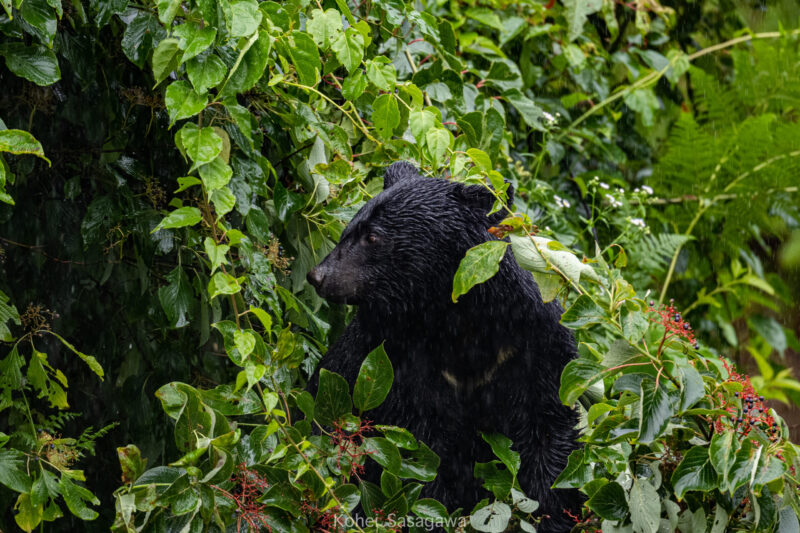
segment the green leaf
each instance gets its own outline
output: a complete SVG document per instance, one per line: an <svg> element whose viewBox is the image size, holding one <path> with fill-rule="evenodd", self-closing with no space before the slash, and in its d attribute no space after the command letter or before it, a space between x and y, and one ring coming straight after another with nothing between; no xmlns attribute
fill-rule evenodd
<svg viewBox="0 0 800 533"><path fill-rule="evenodd" d="M679 367L682 380L681 400L680 405L680 410L685 411L692 407L700 400L705 397L705 385L702 378L697 370L692 366L687 364Z"/></svg>
<svg viewBox="0 0 800 533"><path fill-rule="evenodd" d="M368 80L361 70L357 70L344 79L342 86L342 96L348 100L353 101L360 97L363 93L367 86Z"/></svg>
<svg viewBox="0 0 800 533"><path fill-rule="evenodd" d="M749 480L753 469L753 447L750 440L744 440L736 454L735 460L729 471L727 478L727 482L723 484L723 490L732 494Z"/></svg>
<svg viewBox="0 0 800 533"><path fill-rule="evenodd" d="M378 437L371 437L364 439L364 446L365 452L369 454L369 457L376 461L387 470L394 474L399 474L402 459L398 448L386 438Z"/></svg>
<svg viewBox="0 0 800 533"><path fill-rule="evenodd" d="M223 264L228 264L226 255L230 247L227 245L221 244L217 245L212 238L207 237L204 241L204 248L209 258L212 268L211 273L213 274L218 267Z"/></svg>
<svg viewBox="0 0 800 533"><path fill-rule="evenodd" d="M193 290L187 276L182 268L178 266L169 273L166 277L169 284L158 289L158 297L162 308L166 314L172 328L179 328L188 324L188 314L194 302Z"/></svg>
<svg viewBox="0 0 800 533"><path fill-rule="evenodd" d="M564 15L566 19L569 30L568 36L569 41L573 41L581 35L584 25L588 18L588 15L595 13L601 9L603 4L603 0L563 0L564 10Z"/></svg>
<svg viewBox="0 0 800 533"><path fill-rule="evenodd" d="M721 478L721 486L727 486L728 482L729 474L736 460L736 454L739 447L739 443L733 431L724 431L726 432L716 434L712 437L709 449L709 455L712 465Z"/></svg>
<svg viewBox="0 0 800 533"><path fill-rule="evenodd" d="M508 469L514 477L516 477L521 464L520 456L518 452L511 450L513 443L510 439L501 434L496 433L492 434L481 433L482 438L490 445L495 456L499 458Z"/></svg>
<svg viewBox="0 0 800 533"><path fill-rule="evenodd" d="M159 20L167 27L170 27L181 5L181 0L157 0L157 8L159 16Z"/></svg>
<svg viewBox="0 0 800 533"><path fill-rule="evenodd" d="M410 450L403 459L398 476L402 478L411 478L426 482L429 482L435 479L437 469L440 463L440 459L428 446L419 441L419 447L414 450Z"/></svg>
<svg viewBox="0 0 800 533"><path fill-rule="evenodd" d="M343 31L341 13L334 9L328 9L324 11L320 9L313 9L310 17L307 22L307 30L319 48L323 50L327 50L335 39L336 40Z"/></svg>
<svg viewBox="0 0 800 533"><path fill-rule="evenodd" d="M194 163L192 170L203 164L212 162L222 151L223 145L223 141L211 127L206 127L200 128L192 122L188 122L183 126L179 132L181 142L187 154Z"/></svg>
<svg viewBox="0 0 800 533"><path fill-rule="evenodd" d="M208 285L209 298L212 299L219 295L230 295L235 294L241 291L240 281L232 276L222 272L216 272L211 279Z"/></svg>
<svg viewBox="0 0 800 533"><path fill-rule="evenodd" d="M178 45L179 40L170 38L161 41L156 48L153 54L152 61L153 74L157 85L162 81L173 71L177 69L180 63L180 54ZM186 83L184 82L175 82L178 83Z"/></svg>
<svg viewBox="0 0 800 533"><path fill-rule="evenodd" d="M593 384L602 378L602 372L604 369L596 362L585 359L575 359L569 362L562 373L559 392L559 396L563 404L571 407L577 399Z"/></svg>
<svg viewBox="0 0 800 533"><path fill-rule="evenodd" d="M591 324L602 323L606 317L606 312L598 307L587 294L582 294L576 300L563 314L561 318L561 324L572 329L579 329Z"/></svg>
<svg viewBox="0 0 800 533"><path fill-rule="evenodd" d="M411 132L418 144L422 144L428 132L434 129L437 123L437 117L430 111L426 109L419 109L417 110L412 110L409 114L409 124Z"/></svg>
<svg viewBox="0 0 800 533"><path fill-rule="evenodd" d="M396 71L390 59L384 56L380 56L366 62L366 73L367 77L379 90L386 91L393 91L396 83Z"/></svg>
<svg viewBox="0 0 800 533"><path fill-rule="evenodd" d="M543 110L537 106L534 102L525 96L517 89L512 89L504 93L503 97L516 108L525 123L530 127L542 131L545 129L540 121L544 115Z"/></svg>
<svg viewBox="0 0 800 533"><path fill-rule="evenodd" d="M35 137L26 131L14 129L5 129L0 131L0 152L6 152L18 155L27 154L34 155L47 161L50 166L50 160L46 158L41 144Z"/></svg>
<svg viewBox="0 0 800 533"><path fill-rule="evenodd" d="M500 502L496 502L475 511L470 517L470 524L475 530L490 533L499 533L505 531L512 514L511 508L507 504Z"/></svg>
<svg viewBox="0 0 800 533"><path fill-rule="evenodd" d="M654 119L660 107L659 102L652 88L641 88L628 93L624 97L625 104L640 115L643 125L651 128L654 124Z"/></svg>
<svg viewBox="0 0 800 533"><path fill-rule="evenodd" d="M33 502L30 494L24 493L19 495L14 506L15 513L14 518L18 526L23 530L30 533L42 521L43 515L43 507L41 503L37 504Z"/></svg>
<svg viewBox="0 0 800 533"><path fill-rule="evenodd" d="M4 56L6 65L11 72L40 86L50 85L60 80L61 74L56 56L53 51L42 45L36 45L26 46L21 43L6 43L0 45L0 55Z"/></svg>
<svg viewBox="0 0 800 533"><path fill-rule="evenodd" d="M417 516L431 520L442 520L447 519L449 515L445 506L435 499L425 498L416 501L412 506L412 510Z"/></svg>
<svg viewBox="0 0 800 533"><path fill-rule="evenodd" d="M231 37L235 38L240 37L248 37L252 35L257 31L262 19L262 14L259 9L257 0L234 0L230 2L231 11L230 32Z"/></svg>
<svg viewBox="0 0 800 533"><path fill-rule="evenodd" d="M99 513L87 507L85 502L89 502L99 506L99 500L89 491L83 487L73 483L65 473L62 473L59 484L60 492L71 513L82 520L89 521L96 519Z"/></svg>
<svg viewBox="0 0 800 533"><path fill-rule="evenodd" d="M127 27L123 36L121 43L123 51L128 58L140 68L143 68L152 49L157 42L166 37L166 32L157 18L149 12L142 10L136 10L136 14Z"/></svg>
<svg viewBox="0 0 800 533"><path fill-rule="evenodd" d="M202 182L208 192L224 187L229 183L233 173L231 168L222 158L218 156L211 162L199 167L198 171L202 179Z"/></svg>
<svg viewBox="0 0 800 533"><path fill-rule="evenodd" d="M331 46L339 62L351 73L361 64L364 51L364 38L355 28L351 27L342 33L333 41Z"/></svg>
<svg viewBox="0 0 800 533"><path fill-rule="evenodd" d="M717 488L716 473L711 463L709 455L709 449L701 446L694 446L685 455L683 459L672 475L671 480L676 495L679 501L683 499L683 497L687 491L696 490L707 492Z"/></svg>
<svg viewBox="0 0 800 533"><path fill-rule="evenodd" d="M583 449L576 449L571 452L568 458L568 463L564 470L559 475L553 483L553 488L580 488L593 479L591 465L586 465L583 460L584 454Z"/></svg>
<svg viewBox="0 0 800 533"><path fill-rule="evenodd" d="M169 214L153 229L151 233L154 233L159 230L164 229L171 229L195 225L202 220L202 215L199 209L194 207L182 207L173 211Z"/></svg>
<svg viewBox="0 0 800 533"><path fill-rule="evenodd" d="M319 74L322 68L318 49L314 41L308 34L298 31L294 31L291 35L291 40L293 43L289 50L293 62L295 66L300 83L309 86L315 86L318 80Z"/></svg>
<svg viewBox="0 0 800 533"><path fill-rule="evenodd" d="M197 92L204 93L210 88L218 86L223 80L227 70L224 64L220 58L213 54L202 55L192 59L186 63L186 68L189 79Z"/></svg>
<svg viewBox="0 0 800 533"><path fill-rule="evenodd" d="M539 503L536 501L529 498L523 493L515 489L511 489L511 493L514 504L515 507L524 513L532 513L536 511L539 507Z"/></svg>
<svg viewBox="0 0 800 533"><path fill-rule="evenodd" d="M372 118L373 123L380 136L385 139L391 139L394 128L398 126L400 121L400 115L397 101L393 95L389 94L382 94L375 99L372 106L373 107Z"/></svg>
<svg viewBox="0 0 800 533"><path fill-rule="evenodd" d="M453 302L457 302L458 298L466 293L473 287L490 279L498 272L500 263L505 255L509 243L501 241L487 241L468 250L465 256L461 261L454 277L451 297Z"/></svg>
<svg viewBox="0 0 800 533"><path fill-rule="evenodd" d="M627 514L629 509L625 496L625 490L616 482L611 482L604 485L586 502L586 506L593 511L600 517L610 520L622 520Z"/></svg>
<svg viewBox="0 0 800 533"><path fill-rule="evenodd" d="M217 33L217 29L209 26L202 27L190 22L180 25L173 28L173 32L179 39L179 48L183 50L182 61L185 62L197 56L208 48L215 40Z"/></svg>
<svg viewBox="0 0 800 533"><path fill-rule="evenodd" d="M234 333L234 342L237 349L242 357L246 357L252 353L256 345L256 339L254 335L251 331L243 330L236 330Z"/></svg>
<svg viewBox="0 0 800 533"><path fill-rule="evenodd" d="M57 24L58 20L54 11L45 0L24 0L18 8L22 17L29 26L27 30L34 35L45 45L49 48L53 48L53 40L57 30Z"/></svg>
<svg viewBox="0 0 800 533"><path fill-rule="evenodd" d="M346 380L338 374L329 371L325 369L321 369L319 375L319 384L315 401L315 418L321 425L330 426L342 416L346 414L350 414L352 410L352 402L349 391L349 386Z"/></svg>
<svg viewBox="0 0 800 533"><path fill-rule="evenodd" d="M32 484L32 480L25 472L25 467L22 454L15 450L0 450L0 483L8 488L17 492L24 493L30 492Z"/></svg>
<svg viewBox="0 0 800 533"><path fill-rule="evenodd" d="M170 116L170 126L174 125L177 120L188 118L202 111L205 107L207 103L207 97L196 93L188 83L184 81L175 81L168 86L165 95L165 103Z"/></svg>
<svg viewBox="0 0 800 533"><path fill-rule="evenodd" d="M211 191L210 200L214 206L216 215L218 219L231 211L235 207L236 198L229 188L225 187Z"/></svg>
<svg viewBox="0 0 800 533"><path fill-rule="evenodd" d="M368 354L361 366L353 392L353 399L355 407L361 411L366 411L376 408L384 401L390 390L393 380L393 371L391 363L385 352L382 344Z"/></svg>
<svg viewBox="0 0 800 533"><path fill-rule="evenodd" d="M661 500L655 488L645 479L634 477L630 492L629 505L633 527L634 531L638 533L657 533L660 525L661 505Z"/></svg>
<svg viewBox="0 0 800 533"><path fill-rule="evenodd" d="M530 236L511 234L510 239L515 258L521 267L529 271L550 274L557 273L573 283L579 283L581 279L598 280L597 275L589 264L585 264L573 253L557 241L537 236Z"/></svg>
<svg viewBox="0 0 800 533"><path fill-rule="evenodd" d="M453 135L447 130L443 128L435 128L427 131L425 135L425 144L429 155L434 166L438 168L444 164L445 157L453 141Z"/></svg>
<svg viewBox="0 0 800 533"><path fill-rule="evenodd" d="M640 394L639 433L638 438L639 442L647 444L652 442L660 436L666 428L669 421L674 414L673 405L665 384L661 381L657 387L651 379L642 380Z"/></svg>
<svg viewBox="0 0 800 533"><path fill-rule="evenodd" d="M229 95L245 92L253 87L264 74L268 59L271 43L270 35L264 31L260 31L253 35L247 45L243 47L220 92ZM294 50L292 53L294 58Z"/></svg>

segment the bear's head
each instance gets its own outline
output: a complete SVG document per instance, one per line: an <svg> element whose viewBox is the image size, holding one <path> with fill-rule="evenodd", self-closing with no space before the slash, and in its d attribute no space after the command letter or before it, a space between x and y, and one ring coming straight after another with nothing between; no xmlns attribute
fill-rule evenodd
<svg viewBox="0 0 800 533"><path fill-rule="evenodd" d="M496 201L492 192L480 185L466 185L445 180L421 177L414 166L404 161L390 165L385 174L384 190L361 208L343 232L339 243L321 263L309 272L307 279L322 297L333 302L361 305L375 304L379 306L393 308L399 305L406 309L448 300L455 271L468 249L494 237L486 230L508 215L503 211L488 215ZM509 204L513 203L511 186L508 187Z"/></svg>

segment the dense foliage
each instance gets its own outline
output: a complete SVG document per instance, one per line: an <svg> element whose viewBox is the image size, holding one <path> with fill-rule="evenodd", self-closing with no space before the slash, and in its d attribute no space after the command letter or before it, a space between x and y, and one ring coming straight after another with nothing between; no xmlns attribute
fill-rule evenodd
<svg viewBox="0 0 800 533"><path fill-rule="evenodd" d="M435 474L438 457L406 431L369 418L394 380L385 362L403 354L370 353L355 384L323 372L316 398L303 389L321 354L347 323L348 309L319 300L304 276L331 248L359 205L382 189L382 169L395 160L414 160L429 177L484 183L502 199L507 181L516 187L516 211L492 232L509 238L470 250L454 280L453 299L490 277L507 248L535 277L544 295L565 302L564 324L576 330L581 354L562 375L561 400L583 411L584 443L556 484L580 489L588 496L584 516L574 516L577 531L798 531L798 450L769 398L800 404L800 384L792 378L783 354L800 348L789 321L797 319L800 214L798 210L800 47L797 31L777 30L777 17L798 17L791 3L763 4L767 14L739 2L581 0L504 2L174 0L0 0L0 186L3 271L0 318L0 529L155 531L337 531L359 503L374 530L461 523L479 531L534 530L537 505L514 484L520 458L503 435L484 435L498 459L474 468L493 497L464 510L447 509L421 492ZM380 486L359 480L365 460L383 467Z"/></svg>

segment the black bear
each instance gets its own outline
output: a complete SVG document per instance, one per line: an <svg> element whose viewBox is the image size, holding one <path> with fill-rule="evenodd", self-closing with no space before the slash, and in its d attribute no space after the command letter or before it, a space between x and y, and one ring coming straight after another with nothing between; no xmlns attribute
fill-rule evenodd
<svg viewBox="0 0 800 533"><path fill-rule="evenodd" d="M479 432L500 433L511 439L523 462L517 479L526 495L539 501L541 513L548 515L539 531L568 531L573 524L563 511L579 509L581 498L577 491L550 489L575 445L577 415L558 400L560 373L576 352L574 337L559 322L562 309L556 301L544 304L531 274L520 268L509 251L501 263L498 275L474 287L455 304L451 299L454 275L468 248L494 238L487 230L503 218L503 212L487 216L496 199L485 187L421 177L411 163L397 162L386 169L384 191L366 203L348 225L333 251L307 277L323 299L358 306L357 314L325 356L319 366L338 373L353 384L366 354L383 343L394 368L395 382L385 402L369 415L375 421L407 428L442 458L436 480L424 488L423 496L439 499L450 511L460 506L468 513L479 500L489 495L473 476L473 462L495 459Z"/></svg>

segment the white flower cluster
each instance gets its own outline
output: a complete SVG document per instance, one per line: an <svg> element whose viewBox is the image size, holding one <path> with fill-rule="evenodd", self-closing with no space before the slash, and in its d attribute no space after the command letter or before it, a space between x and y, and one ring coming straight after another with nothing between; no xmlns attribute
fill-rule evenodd
<svg viewBox="0 0 800 533"><path fill-rule="evenodd" d="M608 201L611 207L617 208L618 207L622 207L623 205L624 204L612 195L610 194L605 194L604 196Z"/></svg>
<svg viewBox="0 0 800 533"><path fill-rule="evenodd" d="M632 225L642 228L646 228L646 226L645 221L641 218L630 218L629 221Z"/></svg>
<svg viewBox="0 0 800 533"><path fill-rule="evenodd" d="M554 195L553 197L556 204L559 208L569 208L571 205L569 201L565 199L563 199L557 195Z"/></svg>
<svg viewBox="0 0 800 533"><path fill-rule="evenodd" d="M548 125L552 125L555 124L557 120L555 116L545 111L544 110L543 115Z"/></svg>
<svg viewBox="0 0 800 533"><path fill-rule="evenodd" d="M640 188L638 188L634 189L634 193L638 193L641 192L647 195L652 195L654 191L653 190L652 188L646 185L644 185Z"/></svg>

